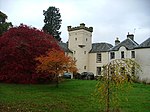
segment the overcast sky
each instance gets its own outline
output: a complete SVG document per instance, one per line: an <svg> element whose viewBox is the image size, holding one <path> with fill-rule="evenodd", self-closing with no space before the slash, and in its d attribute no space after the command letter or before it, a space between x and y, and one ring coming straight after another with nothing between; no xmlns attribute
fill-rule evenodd
<svg viewBox="0 0 150 112"><path fill-rule="evenodd" d="M47 10L49 6L55 6L55 7L60 9L61 16L62 22L60 31L62 32L61 35L62 41L65 42L68 40L68 36L67 27L71 25L72 27L79 26L81 22L82 23L85 23L87 27L93 27L94 31L93 32L93 43L98 42L107 42L113 44L114 44L114 41L118 36L121 41L125 39L128 32L129 32L135 35L135 40L139 43L143 42L145 40L150 37L150 0L0 0L0 10L5 13L8 17L7 21L12 22L13 25L17 26L21 23L41 29L44 25L44 21L43 10Z"/></svg>

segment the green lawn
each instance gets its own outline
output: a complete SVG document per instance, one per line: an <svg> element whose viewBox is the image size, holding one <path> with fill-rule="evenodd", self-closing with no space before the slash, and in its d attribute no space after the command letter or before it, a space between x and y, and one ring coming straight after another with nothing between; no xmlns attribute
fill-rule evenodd
<svg viewBox="0 0 150 112"><path fill-rule="evenodd" d="M88 80L68 80L64 82L62 82L59 86L59 88L56 88L55 85L28 85L8 84L0 84L0 112L99 112L99 108L98 105L92 95L93 91L94 93L95 86L97 82L93 80L94 81ZM122 97L126 96L130 97L128 102L122 102L121 107L122 112L149 112L150 108L150 85L137 84L133 84L133 87L128 94L122 93Z"/></svg>

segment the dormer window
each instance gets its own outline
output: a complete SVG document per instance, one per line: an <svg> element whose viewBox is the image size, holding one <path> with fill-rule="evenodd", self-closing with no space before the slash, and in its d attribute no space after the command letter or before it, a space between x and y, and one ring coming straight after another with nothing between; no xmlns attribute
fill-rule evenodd
<svg viewBox="0 0 150 112"><path fill-rule="evenodd" d="M112 52L110 54L110 59L114 59L115 58L115 54L116 53Z"/></svg>
<svg viewBox="0 0 150 112"><path fill-rule="evenodd" d="M131 51L131 58L135 58L135 51Z"/></svg>
<svg viewBox="0 0 150 112"><path fill-rule="evenodd" d="M121 58L125 58L124 55L124 51L121 51Z"/></svg>

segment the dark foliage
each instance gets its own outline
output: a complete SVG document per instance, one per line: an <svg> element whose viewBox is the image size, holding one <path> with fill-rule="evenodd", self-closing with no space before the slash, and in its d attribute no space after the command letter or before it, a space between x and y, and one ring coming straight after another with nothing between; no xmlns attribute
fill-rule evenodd
<svg viewBox="0 0 150 112"><path fill-rule="evenodd" d="M0 82L15 83L39 83L37 82L41 79L45 79L49 76L46 74L38 74L35 69L36 67L36 62L35 58L41 55L45 54L45 52L49 49L54 48L59 50L60 49L55 39L51 36L43 32L36 29L37 28L32 28L25 25L21 25L18 27L11 28L0 37Z"/></svg>
<svg viewBox="0 0 150 112"><path fill-rule="evenodd" d="M54 7L49 7L46 12L44 9L43 14L45 16L44 21L45 24L43 28L44 32L48 33L54 37L59 41L61 40L60 36L61 32L57 31L59 30L61 26L61 23L62 19L61 21L61 16L59 12L59 9Z"/></svg>
<svg viewBox="0 0 150 112"><path fill-rule="evenodd" d="M11 22L6 22L7 16L7 15L0 11L0 36L5 32L9 29L8 28L12 27L13 26Z"/></svg>

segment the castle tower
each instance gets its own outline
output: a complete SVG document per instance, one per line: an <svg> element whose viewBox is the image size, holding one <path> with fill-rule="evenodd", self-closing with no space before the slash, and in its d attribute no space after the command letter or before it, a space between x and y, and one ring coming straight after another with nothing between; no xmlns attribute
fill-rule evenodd
<svg viewBox="0 0 150 112"><path fill-rule="evenodd" d="M90 49L91 51L92 45L92 37L93 27L86 27L84 23L81 23L80 26L74 27L68 26L68 30L69 36L68 45L69 49L73 52L73 58L77 61L76 64L79 71L78 72L80 73L88 71L88 57Z"/></svg>

